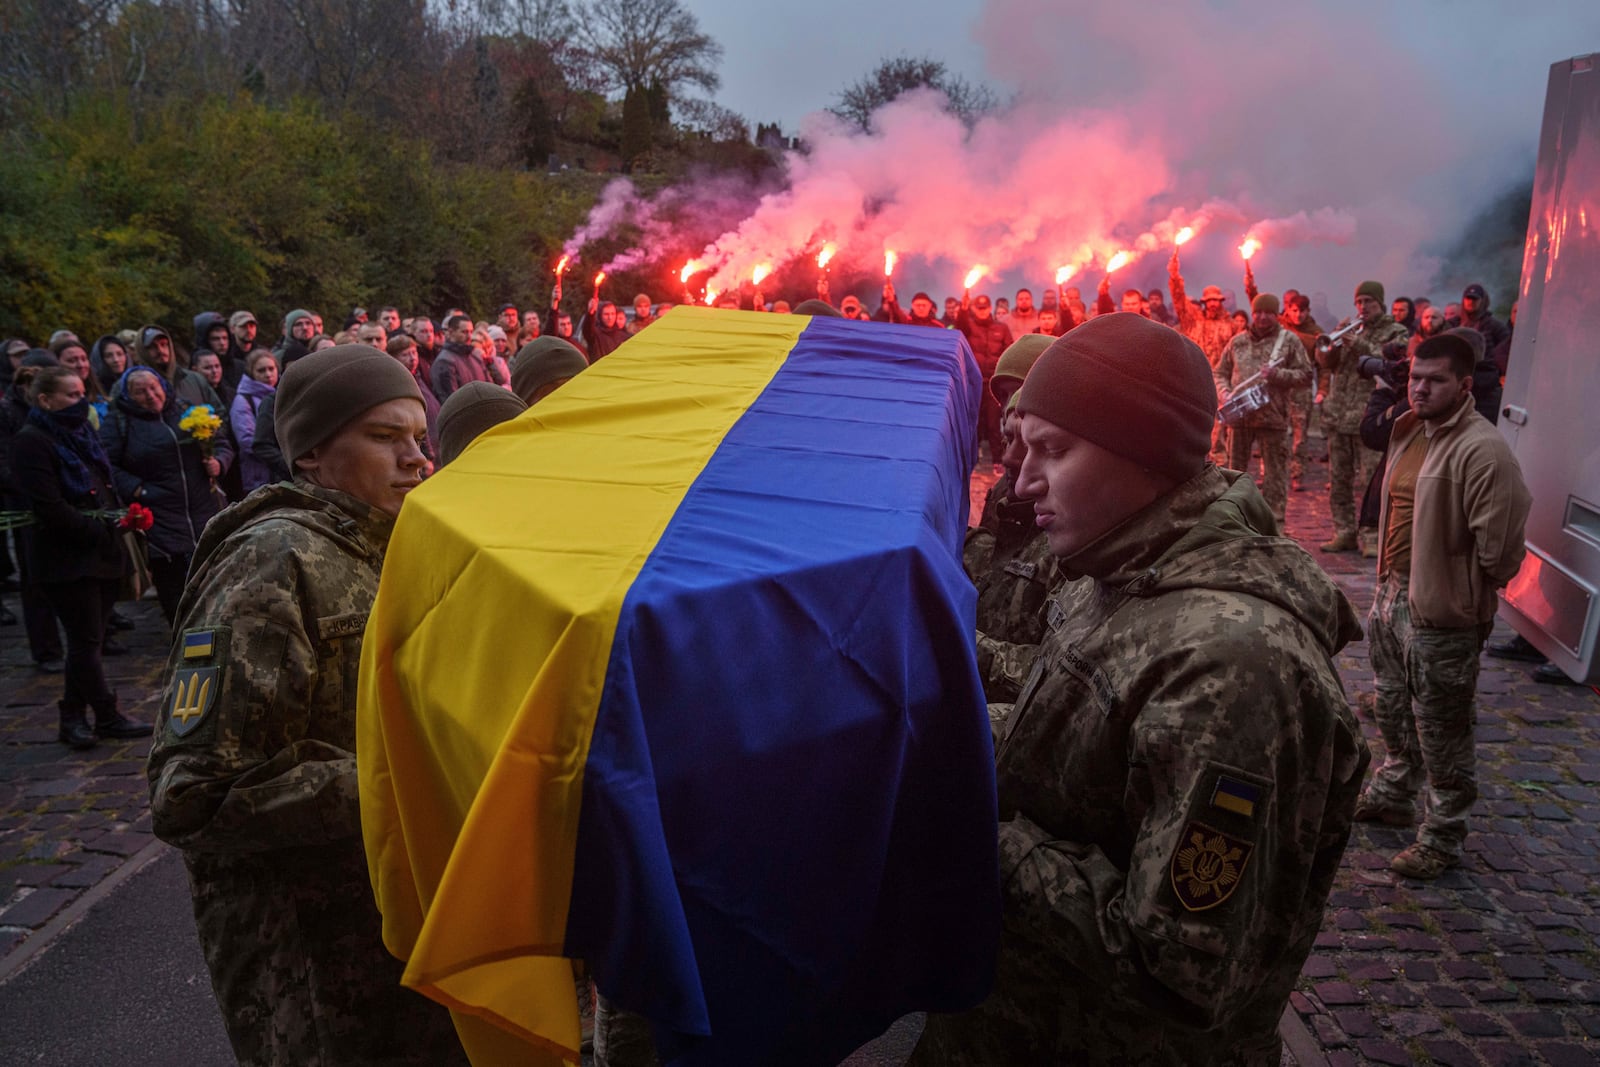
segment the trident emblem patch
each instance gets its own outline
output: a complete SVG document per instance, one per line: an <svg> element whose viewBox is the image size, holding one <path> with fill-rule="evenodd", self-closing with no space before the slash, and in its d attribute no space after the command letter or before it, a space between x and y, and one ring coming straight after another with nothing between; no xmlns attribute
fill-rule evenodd
<svg viewBox="0 0 1600 1067"><path fill-rule="evenodd" d="M1172 860L1170 870L1171 884L1181 905L1189 911L1205 911L1225 903L1238 887L1253 850L1252 843L1192 821L1185 826L1179 847Z"/></svg>
<svg viewBox="0 0 1600 1067"><path fill-rule="evenodd" d="M218 694L220 667L182 668L174 674L172 698L169 710L169 727L173 734L180 737L192 732L214 705Z"/></svg>

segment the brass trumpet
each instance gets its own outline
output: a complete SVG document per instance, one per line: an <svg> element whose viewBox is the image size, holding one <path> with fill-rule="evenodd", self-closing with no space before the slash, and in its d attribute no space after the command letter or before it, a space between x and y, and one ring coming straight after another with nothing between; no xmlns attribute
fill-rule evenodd
<svg viewBox="0 0 1600 1067"><path fill-rule="evenodd" d="M1348 325L1333 332L1320 335L1317 340L1316 345L1318 353L1325 355L1341 345L1346 337L1351 334L1363 332L1365 327L1365 319L1358 318Z"/></svg>

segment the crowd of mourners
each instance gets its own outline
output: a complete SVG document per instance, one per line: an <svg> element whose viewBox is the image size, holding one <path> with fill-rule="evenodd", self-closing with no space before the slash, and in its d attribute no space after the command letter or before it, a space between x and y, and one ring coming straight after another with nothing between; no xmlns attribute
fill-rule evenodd
<svg viewBox="0 0 1600 1067"><path fill-rule="evenodd" d="M0 581L21 588L22 620L34 663L46 673L64 670L63 623L49 591L84 569L79 553L57 558L42 515L32 524L25 517L41 496L12 457L20 433L32 422L43 436L74 436L105 465L104 506L144 505L154 518L146 539L149 575L166 621L172 622L192 553L209 518L262 485L292 477L273 432L275 387L285 368L309 353L345 343L367 344L393 356L414 376L427 409L429 459L438 466L450 450L438 424L442 405L471 382L474 415L456 422L456 436L517 413L504 393L529 405L666 314L674 305L640 293L627 308L592 297L575 327L557 285L544 309L502 303L487 320L452 307L438 317L404 317L397 307L354 308L331 335L318 312L299 308L285 315L271 347L261 342L259 322L251 310L197 313L187 338L156 324L99 335L89 344L73 329L58 328L40 348L19 337L5 340L0 379L0 504L12 518L14 552L0 552ZM1480 411L1494 422L1517 311L1504 323L1493 314L1484 286L1474 284L1442 308L1426 297L1385 299L1373 282L1357 340L1319 353L1317 340L1332 317L1323 298L1288 289L1280 297L1259 293L1247 261L1243 286L1249 309L1235 306L1234 292L1211 284L1190 298L1175 254L1170 264L1170 305L1161 289L1127 289L1114 301L1108 276L1087 305L1075 285L1018 290L1012 300L971 292L943 298L942 310L925 291L903 306L892 283L885 283L874 311L852 292L833 302L825 279L814 296L796 304L754 296L755 311L827 315L959 330L966 337L985 379L979 436L997 470L1004 447L1000 409L989 386L999 357L1016 338L1032 334L1058 337L1100 315L1126 311L1176 329L1199 344L1216 373L1220 400L1267 362L1248 354L1283 332L1303 355L1266 371L1273 396L1239 428L1218 424L1213 453L1217 462L1245 470L1260 456L1263 491L1281 525L1288 490L1300 490L1312 424L1319 416L1332 470L1330 493L1336 530L1325 550L1377 553L1368 533L1377 524L1376 478L1389 424L1406 408L1401 369L1420 340L1463 329L1480 354L1476 394ZM82 400L54 413L35 396L39 372L59 365L81 383ZM219 418L220 426L205 438L184 423L198 407ZM112 607L106 624L115 631L132 624ZM14 625L18 617L0 602L0 625ZM101 652L117 656L123 647L109 634ZM741 308L737 294L725 294L718 307Z"/></svg>

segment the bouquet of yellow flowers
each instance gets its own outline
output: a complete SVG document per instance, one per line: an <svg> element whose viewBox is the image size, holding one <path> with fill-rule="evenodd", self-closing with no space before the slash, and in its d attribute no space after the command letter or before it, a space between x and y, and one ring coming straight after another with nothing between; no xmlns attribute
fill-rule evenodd
<svg viewBox="0 0 1600 1067"><path fill-rule="evenodd" d="M217 416L209 405L194 405L189 408L181 418L178 425L200 444L204 456L211 457L215 449L211 440L222 425L222 420Z"/></svg>

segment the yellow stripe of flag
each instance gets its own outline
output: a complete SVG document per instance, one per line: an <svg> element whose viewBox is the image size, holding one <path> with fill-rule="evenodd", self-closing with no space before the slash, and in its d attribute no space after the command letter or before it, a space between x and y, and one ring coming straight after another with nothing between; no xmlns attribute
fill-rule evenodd
<svg viewBox="0 0 1600 1067"><path fill-rule="evenodd" d="M576 1058L578 1031L570 965L562 958L584 769L622 600L687 492L730 429L777 373L810 318L719 312L680 307L517 419L493 429L408 499L391 542L364 644L358 734L363 832L387 947L407 963L403 982L452 1007L475 1065ZM391 776L408 784L404 795L391 788ZM466 1009L500 1030L465 1017Z"/></svg>

